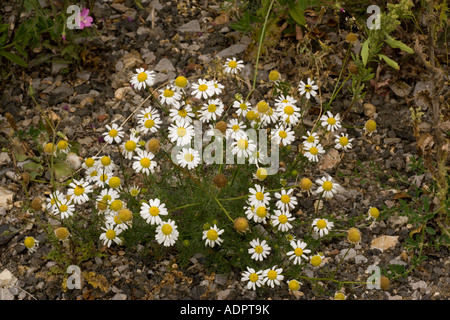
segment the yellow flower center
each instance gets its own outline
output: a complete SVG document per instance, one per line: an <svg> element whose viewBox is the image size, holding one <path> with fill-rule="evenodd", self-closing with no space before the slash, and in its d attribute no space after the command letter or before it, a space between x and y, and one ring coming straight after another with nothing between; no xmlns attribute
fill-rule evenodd
<svg viewBox="0 0 450 320"><path fill-rule="evenodd" d="M275 81L279 80L280 76L280 73L278 71L274 70L272 70L269 74L269 78L271 81Z"/></svg>
<svg viewBox="0 0 450 320"><path fill-rule="evenodd" d="M174 95L174 91L173 91L170 89L165 89L163 95L168 98L173 96Z"/></svg>
<svg viewBox="0 0 450 320"><path fill-rule="evenodd" d="M286 195L282 195L280 200L285 204L289 203L290 202L290 198L289 195L285 194Z"/></svg>
<svg viewBox="0 0 450 320"><path fill-rule="evenodd" d="M331 125L337 124L336 123L336 122L335 118L331 117L327 119L327 123Z"/></svg>
<svg viewBox="0 0 450 320"><path fill-rule="evenodd" d="M331 191L333 186L333 184L329 181L325 181L322 186L322 188L326 191Z"/></svg>
<svg viewBox="0 0 450 320"><path fill-rule="evenodd" d="M237 66L238 65L236 61L232 60L234 61L230 61L228 64L229 67L233 69L235 69Z"/></svg>
<svg viewBox="0 0 450 320"><path fill-rule="evenodd" d="M256 215L261 218L262 218L266 217L267 213L267 209L263 206L259 206L261 207L258 207L256 211Z"/></svg>
<svg viewBox="0 0 450 320"><path fill-rule="evenodd" d="M91 167L95 164L95 160L93 158L89 158L85 160L85 165L90 168Z"/></svg>
<svg viewBox="0 0 450 320"><path fill-rule="evenodd" d="M119 210L123 209L123 202L120 200L114 200L110 205L111 210L115 211L119 211Z"/></svg>
<svg viewBox="0 0 450 320"><path fill-rule="evenodd" d="M285 215L283 214L278 217L278 221L282 224L284 224L288 221L288 217Z"/></svg>
<svg viewBox="0 0 450 320"><path fill-rule="evenodd" d="M269 109L269 105L264 101L259 101L257 105L257 109L259 113L266 113Z"/></svg>
<svg viewBox="0 0 450 320"><path fill-rule="evenodd" d="M201 84L200 86L199 84L198 90L204 92L202 91L206 91L208 88L209 87L205 84Z"/></svg>
<svg viewBox="0 0 450 320"><path fill-rule="evenodd" d="M32 237L27 237L24 241L24 243L27 248L31 248L34 247L35 243L35 239Z"/></svg>
<svg viewBox="0 0 450 320"><path fill-rule="evenodd" d="M132 212L128 209L122 209L119 211L118 218L122 221L130 221L132 218Z"/></svg>
<svg viewBox="0 0 450 320"><path fill-rule="evenodd" d="M93 177L97 176L98 172L95 170L91 172L90 175L92 177Z"/></svg>
<svg viewBox="0 0 450 320"><path fill-rule="evenodd" d="M149 119L145 121L144 126L149 129L153 127L155 125L155 121L153 119Z"/></svg>
<svg viewBox="0 0 450 320"><path fill-rule="evenodd" d="M311 260L311 265L315 266L316 267L320 265L322 261L321 257L318 255L316 255L312 257Z"/></svg>
<svg viewBox="0 0 450 320"><path fill-rule="evenodd" d="M369 210L370 217L371 215L374 218L378 218L379 214L379 210L377 208L373 207L372 206Z"/></svg>
<svg viewBox="0 0 450 320"><path fill-rule="evenodd" d="M311 147L310 150L309 150L312 155L317 155L319 153L318 148L314 147Z"/></svg>
<svg viewBox="0 0 450 320"><path fill-rule="evenodd" d="M294 108L291 106L286 106L284 109L285 114L290 115L292 115L294 112Z"/></svg>
<svg viewBox="0 0 450 320"><path fill-rule="evenodd" d="M241 103L240 106L241 111L242 110L246 110L248 107L246 103Z"/></svg>
<svg viewBox="0 0 450 320"><path fill-rule="evenodd" d="M185 128L183 127L179 127L177 130L177 135L180 137L184 137L182 136L186 135L187 132Z"/></svg>
<svg viewBox="0 0 450 320"><path fill-rule="evenodd" d="M284 131L279 131L279 134L280 138L285 139L287 137L287 133Z"/></svg>
<svg viewBox="0 0 450 320"><path fill-rule="evenodd" d="M258 201L262 201L264 198L264 194L261 192L256 192L255 197Z"/></svg>
<svg viewBox="0 0 450 320"><path fill-rule="evenodd" d="M63 140L59 141L57 145L58 149L63 150L65 150L68 146L68 145L67 141Z"/></svg>
<svg viewBox="0 0 450 320"><path fill-rule="evenodd" d="M312 87L309 85L305 85L305 88L304 88L306 92L311 92L312 91Z"/></svg>
<svg viewBox="0 0 450 320"><path fill-rule="evenodd" d="M184 109L182 109L178 111L178 115L181 117L186 117L187 115L187 111Z"/></svg>
<svg viewBox="0 0 450 320"><path fill-rule="evenodd" d="M140 82L142 82L146 80L147 78L147 74L144 72L142 72L138 74L137 79Z"/></svg>
<svg viewBox="0 0 450 320"><path fill-rule="evenodd" d="M267 175L267 170L263 168L259 168L256 173L257 178L262 181L263 180L266 178L268 174Z"/></svg>
<svg viewBox="0 0 450 320"><path fill-rule="evenodd" d="M267 273L267 277L271 280L275 280L277 277L277 272L273 270L271 270Z"/></svg>
<svg viewBox="0 0 450 320"><path fill-rule="evenodd" d="M252 273L249 277L249 280L252 282L256 282L259 278L257 274L256 273Z"/></svg>
<svg viewBox="0 0 450 320"><path fill-rule="evenodd" d="M296 291L299 290L300 286L300 283L296 280L291 280L288 285L290 290L292 291Z"/></svg>
<svg viewBox="0 0 450 320"><path fill-rule="evenodd" d="M131 152L135 150L137 145L135 141L131 140L130 140L125 143L125 147L126 151Z"/></svg>
<svg viewBox="0 0 450 320"><path fill-rule="evenodd" d="M117 136L118 135L118 131L115 129L111 129L108 134L109 134L109 136L113 137L113 138Z"/></svg>
<svg viewBox="0 0 450 320"><path fill-rule="evenodd" d="M263 247L259 245L254 248L254 249L256 253L261 254L263 251Z"/></svg>
<svg viewBox="0 0 450 320"><path fill-rule="evenodd" d="M178 87L182 88L186 87L187 83L187 78L186 78L182 76L178 76L175 81L175 85Z"/></svg>
<svg viewBox="0 0 450 320"><path fill-rule="evenodd" d="M258 116L258 115L255 111L251 110L246 114L246 118L250 121L251 121L255 120Z"/></svg>
<svg viewBox="0 0 450 320"><path fill-rule="evenodd" d="M346 146L349 142L348 138L343 136L344 137L340 137L339 142L342 146Z"/></svg>
<svg viewBox="0 0 450 320"><path fill-rule="evenodd" d="M207 233L207 239L212 240L210 241L214 241L217 240L218 236L218 232L216 230L212 229L210 229Z"/></svg>
<svg viewBox="0 0 450 320"><path fill-rule="evenodd" d="M55 146L51 143L47 143L44 147L44 152L48 154L52 154L55 150Z"/></svg>
<svg viewBox="0 0 450 320"><path fill-rule="evenodd" d="M237 143L238 148L242 150L246 150L248 147L248 141L244 139L240 139Z"/></svg>
<svg viewBox="0 0 450 320"><path fill-rule="evenodd" d="M207 109L208 111L208 112L212 113L216 111L217 107L215 104L210 104Z"/></svg>
<svg viewBox="0 0 450 320"><path fill-rule="evenodd" d="M113 230L107 230L105 234L107 239L111 240L115 239L116 235L116 232Z"/></svg>
<svg viewBox="0 0 450 320"><path fill-rule="evenodd" d="M184 157L184 159L188 162L192 162L194 160L194 156L190 153L186 153Z"/></svg>
<svg viewBox="0 0 450 320"><path fill-rule="evenodd" d="M118 177L112 177L109 181L109 186L112 188L116 188L120 186L121 182L120 178Z"/></svg>
<svg viewBox="0 0 450 320"><path fill-rule="evenodd" d="M303 249L301 248L296 248L294 251L295 255L298 256L302 256L303 254Z"/></svg>
<svg viewBox="0 0 450 320"><path fill-rule="evenodd" d="M300 186L302 189L303 190L309 190L312 186L312 181L308 178L302 178L302 180L300 182Z"/></svg>
<svg viewBox="0 0 450 320"><path fill-rule="evenodd" d="M311 135L311 136L308 137L307 140L309 143L313 143L315 141L315 137Z"/></svg>
<svg viewBox="0 0 450 320"><path fill-rule="evenodd" d="M150 207L149 211L150 215L154 216L158 216L160 211L158 207L152 206L154 207Z"/></svg>
<svg viewBox="0 0 450 320"><path fill-rule="evenodd" d="M327 224L325 220L321 219L319 220L318 220L316 224L317 228L322 229L326 228Z"/></svg>
<svg viewBox="0 0 450 320"><path fill-rule="evenodd" d="M240 129L239 125L233 125L232 128L233 131L235 132L239 130Z"/></svg>
<svg viewBox="0 0 450 320"><path fill-rule="evenodd" d="M144 168L149 168L149 167L151 163L150 159L146 158L142 158L140 161L140 165Z"/></svg>
<svg viewBox="0 0 450 320"><path fill-rule="evenodd" d="M375 121L370 119L370 120L367 121L365 125L365 129L369 132L372 132L376 130L376 123Z"/></svg>
<svg viewBox="0 0 450 320"><path fill-rule="evenodd" d="M59 210L62 212L66 212L68 210L68 206L64 204L62 204L59 206Z"/></svg>
<svg viewBox="0 0 450 320"><path fill-rule="evenodd" d="M103 156L101 159L101 164L104 166L109 166L111 163L111 159L107 156Z"/></svg>
<svg viewBox="0 0 450 320"><path fill-rule="evenodd" d="M78 185L78 186L75 187L74 192L75 195L78 196L82 195L84 192L84 187Z"/></svg>
<svg viewBox="0 0 450 320"><path fill-rule="evenodd" d="M164 224L161 229L161 230L164 235L169 235L171 234L173 229L171 225L169 224Z"/></svg>

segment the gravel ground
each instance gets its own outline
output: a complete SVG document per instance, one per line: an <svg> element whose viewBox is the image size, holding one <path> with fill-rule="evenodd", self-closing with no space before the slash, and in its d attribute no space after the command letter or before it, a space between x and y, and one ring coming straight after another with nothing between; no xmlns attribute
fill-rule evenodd
<svg viewBox="0 0 450 320"><path fill-rule="evenodd" d="M21 77L19 70L15 70L15 77L2 85L1 116L11 112L19 128L26 128L39 121L39 112L27 95L27 82L31 82L43 106L64 120L60 126L69 139L80 142L82 157L92 154L104 146L98 141L110 120L125 120L145 98L127 86L131 71L144 64L157 72L157 86L181 73L188 76L204 72L206 65L216 59L236 56L245 60L251 59L252 41L247 35L232 30L227 23L220 23L214 2L202 8L203 3L188 8L162 1L152 1L155 11L137 9L132 0L121 3L96 2L91 12L102 35L90 41L91 59L82 69L61 73L66 66L55 63L37 68ZM5 151L0 156L0 185L13 194L13 204L0 206L0 273L0 299L33 300L93 299L130 300L156 299L235 300L261 299L318 300L331 299L319 289L335 292L339 288L332 282L304 283L298 292L290 293L285 286L272 290L248 291L240 280L241 275L237 270L228 274L213 274L204 267L205 256L193 255L187 267L179 268L176 256L168 256L156 261L149 253L149 247L138 245L125 252L118 248L109 248L105 255L82 263L83 281L81 289L69 290L63 287L66 275L55 272L57 264L45 258L52 249L33 215L23 211L22 206L25 200L20 179L15 178L12 160ZM431 185L431 178L426 172L419 175L408 168L409 156L417 156L416 142L411 124L409 107L413 90L428 80L404 69L398 75L383 71L378 83L407 83L410 92L400 92L390 85L370 88L363 104L357 105L348 115L346 122L353 125L347 131L355 140L353 148L342 161L321 162L318 172L327 172L333 176L340 172L346 175L343 185L346 191L325 204L351 216L359 215L371 206L396 206L395 194L411 191L408 185L399 183L394 177L396 172L406 174L409 180L418 186ZM404 216L393 216L362 230L362 242L348 251L348 241L334 241L324 244L325 266L335 266L346 255L335 278L347 281L366 281L369 266L403 265L407 270L411 265L411 256L403 246L414 227ZM402 300L437 300L450 298L450 262L447 248L443 245L438 251L429 246L423 249L428 258L406 276L395 279L386 290L368 290L365 285L345 286L347 299ZM268 72L275 66L293 83L300 80L308 65L287 49L284 54L274 47L262 61L261 78L267 77ZM372 240L383 235L399 236L393 247L383 251L372 247ZM322 58L335 74L339 72L344 52L337 51ZM377 114L378 131L368 140L361 128L367 119ZM22 242L29 233L41 242L36 253L29 254ZM49 188L45 184L29 183L28 195L38 195ZM350 101L340 95L332 109L343 114ZM314 211L312 201L304 197L298 206L304 215ZM331 30L327 33L331 44L342 43L345 33ZM371 163L378 165L383 176L379 182L368 169ZM304 270L305 276L321 278L322 269ZM3 7L3 14L12 15L14 7L9 11ZM2 127L1 135L8 135L8 128ZM252 74L247 66L243 73ZM426 129L430 124L425 121L422 125ZM324 86L333 87L324 79ZM141 0L146 8L150 2ZM390 188L380 188L381 183ZM324 91L324 98L331 93Z"/></svg>

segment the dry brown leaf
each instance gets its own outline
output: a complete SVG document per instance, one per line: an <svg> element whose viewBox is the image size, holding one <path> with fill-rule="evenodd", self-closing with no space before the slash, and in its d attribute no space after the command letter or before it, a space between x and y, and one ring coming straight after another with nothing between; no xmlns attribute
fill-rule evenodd
<svg viewBox="0 0 450 320"><path fill-rule="evenodd" d="M371 249L378 249L382 251L395 247L398 242L398 236L389 236L385 235L372 240L371 245Z"/></svg>

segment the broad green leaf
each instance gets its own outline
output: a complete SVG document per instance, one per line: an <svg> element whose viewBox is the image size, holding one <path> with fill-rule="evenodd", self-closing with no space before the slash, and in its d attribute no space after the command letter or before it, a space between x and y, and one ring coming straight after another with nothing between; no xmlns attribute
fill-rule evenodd
<svg viewBox="0 0 450 320"><path fill-rule="evenodd" d="M0 49L0 54L19 66L27 68L28 66L26 62L20 57L14 54L4 50Z"/></svg>
<svg viewBox="0 0 450 320"><path fill-rule="evenodd" d="M56 161L53 165L54 169L55 179L59 181L67 179L73 172L73 171L68 163L64 161Z"/></svg>
<svg viewBox="0 0 450 320"><path fill-rule="evenodd" d="M32 179L34 179L42 174L44 170L44 168L41 163L39 163L31 161L23 165L23 169L29 172Z"/></svg>
<svg viewBox="0 0 450 320"><path fill-rule="evenodd" d="M363 62L364 66L366 66L368 61L369 55L369 39L367 39L367 41L366 39L362 45L361 54L361 55Z"/></svg>
<svg viewBox="0 0 450 320"><path fill-rule="evenodd" d="M425 229L427 233L429 233L431 235L435 235L436 233L435 229L431 227L426 227L426 229Z"/></svg>
<svg viewBox="0 0 450 320"><path fill-rule="evenodd" d="M304 15L304 11L298 7L294 6L290 8L289 13L293 20L299 25L304 26L306 25L306 21Z"/></svg>
<svg viewBox="0 0 450 320"><path fill-rule="evenodd" d="M398 48L406 52L410 53L414 53L414 50L412 49L402 42L393 38L388 35L386 35L387 39L384 41L392 48Z"/></svg>
<svg viewBox="0 0 450 320"><path fill-rule="evenodd" d="M388 65L397 70L401 69L400 68L398 64L393 60L382 54L379 54L379 57L385 61Z"/></svg>

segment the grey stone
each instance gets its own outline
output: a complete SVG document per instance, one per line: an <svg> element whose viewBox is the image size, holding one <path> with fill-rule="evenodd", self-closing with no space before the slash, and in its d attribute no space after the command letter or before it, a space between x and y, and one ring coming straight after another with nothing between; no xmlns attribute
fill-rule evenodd
<svg viewBox="0 0 450 320"><path fill-rule="evenodd" d="M217 300L228 300L232 299L236 292L234 289L225 289L227 290L219 291L217 294Z"/></svg>
<svg viewBox="0 0 450 320"><path fill-rule="evenodd" d="M17 281L17 279L8 269L4 269L0 274L0 287L5 287L14 285Z"/></svg>
<svg viewBox="0 0 450 320"><path fill-rule="evenodd" d="M175 72L176 70L174 66L170 60L166 58L162 58L155 67L154 70L160 72L168 73L171 72Z"/></svg>
<svg viewBox="0 0 450 320"><path fill-rule="evenodd" d="M14 295L6 288L0 288L0 300L14 300Z"/></svg>
<svg viewBox="0 0 450 320"><path fill-rule="evenodd" d="M68 64L64 63L62 63L52 62L51 67L51 74L58 74L62 69L67 68L68 68Z"/></svg>
<svg viewBox="0 0 450 320"><path fill-rule="evenodd" d="M158 0L153 0L150 4L150 6L156 10L157 11L159 11L163 9L164 8Z"/></svg>
<svg viewBox="0 0 450 320"><path fill-rule="evenodd" d="M410 283L411 288L414 290L421 289L421 288L425 288L427 287L427 283L425 281L421 280L413 283Z"/></svg>
<svg viewBox="0 0 450 320"><path fill-rule="evenodd" d="M356 250L352 248L349 249L346 249L340 251L339 256L341 259L345 256L344 260L346 261L350 259L354 259L356 256ZM348 250L348 254L347 251L347 250Z"/></svg>
<svg viewBox="0 0 450 320"><path fill-rule="evenodd" d="M184 32L188 33L189 32L194 33L203 31L201 29L201 28L200 24L198 20L192 20L178 28L179 33L180 32Z"/></svg>
<svg viewBox="0 0 450 320"><path fill-rule="evenodd" d="M126 294L118 293L114 295L111 300L127 300L127 296Z"/></svg>
<svg viewBox="0 0 450 320"><path fill-rule="evenodd" d="M220 285L224 285L226 283L227 279L227 275L223 274L217 274L215 278L215 282Z"/></svg>
<svg viewBox="0 0 450 320"><path fill-rule="evenodd" d="M366 263L368 260L365 256L361 255L356 255L354 259L355 259L355 263L358 264L362 263Z"/></svg>
<svg viewBox="0 0 450 320"><path fill-rule="evenodd" d="M248 45L243 43L237 43L239 44L235 44L225 49L224 49L217 54L218 57L223 58L228 57L232 57L242 53L246 51L248 47Z"/></svg>

